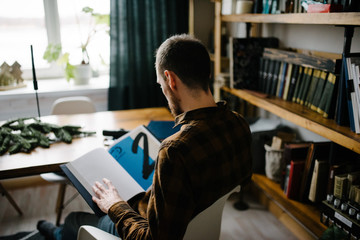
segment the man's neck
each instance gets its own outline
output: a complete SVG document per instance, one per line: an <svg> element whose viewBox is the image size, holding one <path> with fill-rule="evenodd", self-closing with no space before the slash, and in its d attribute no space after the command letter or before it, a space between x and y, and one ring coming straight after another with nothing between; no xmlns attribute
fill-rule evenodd
<svg viewBox="0 0 360 240"><path fill-rule="evenodd" d="M186 98L182 101L182 108L185 112L201 108L214 107L218 106L217 105L210 91L206 92L201 91L200 93L193 97L190 96Z"/></svg>

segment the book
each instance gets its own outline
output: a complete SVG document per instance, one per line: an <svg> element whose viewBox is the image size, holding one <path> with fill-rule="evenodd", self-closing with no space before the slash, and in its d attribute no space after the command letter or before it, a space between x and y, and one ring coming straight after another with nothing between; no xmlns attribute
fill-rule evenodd
<svg viewBox="0 0 360 240"><path fill-rule="evenodd" d="M315 161L317 159L328 159L330 150L331 142L312 142L310 145L309 150L306 157L303 176L302 177L300 189L300 201L304 202L308 200L309 191L311 183L312 175L314 167Z"/></svg>
<svg viewBox="0 0 360 240"><path fill-rule="evenodd" d="M312 176L308 199L313 202L318 202L323 200L326 199L326 195L327 189L323 186L327 185L329 170L328 160L320 160L316 159L315 161L314 168Z"/></svg>
<svg viewBox="0 0 360 240"><path fill-rule="evenodd" d="M276 95L280 98L282 98L284 90L284 87L286 83L286 76L288 69L288 64L289 63L285 62L284 63L280 77L279 82L280 82L278 95Z"/></svg>
<svg viewBox="0 0 360 240"><path fill-rule="evenodd" d="M288 66L286 74L285 79L284 87L282 96L283 100L287 100L288 93L290 85L293 66L293 64L289 63Z"/></svg>
<svg viewBox="0 0 360 240"><path fill-rule="evenodd" d="M354 88L355 93L358 106L360 106L360 75L359 70L360 62L360 58L358 58L357 61L351 61L351 67L353 76L353 80ZM360 119L360 115L359 113L359 117Z"/></svg>
<svg viewBox="0 0 360 240"><path fill-rule="evenodd" d="M358 187L360 183L360 171L355 171L348 173L347 178L348 178L347 193L348 193L347 198L350 199L354 199L354 192L351 191L352 186L356 186ZM350 196L351 195L353 196Z"/></svg>
<svg viewBox="0 0 360 240"><path fill-rule="evenodd" d="M271 37L265 38L236 38L232 37L230 47L230 65L232 69L230 69L230 86L234 88L243 89L247 89L252 90L259 91L261 86L260 80L258 79L259 75L259 63L265 47L271 47L276 48L279 46L279 42L278 38Z"/></svg>
<svg viewBox="0 0 360 240"><path fill-rule="evenodd" d="M305 161L297 160L299 161L291 160L290 165L289 175L288 179L286 195L289 199L298 200L299 198L299 188L301 183L301 179L305 163Z"/></svg>
<svg viewBox="0 0 360 240"><path fill-rule="evenodd" d="M348 110L349 118L349 123L351 131L356 132L358 131L360 133L358 118L357 109L357 104L355 99L355 95L353 82L350 60L348 57L344 57L343 60L344 78L345 82L346 94L346 98Z"/></svg>
<svg viewBox="0 0 360 240"><path fill-rule="evenodd" d="M93 192L92 187L96 181L101 182L103 178L107 178L112 182L122 198L126 201L141 192L147 191L152 184L155 163L160 145L160 142L145 126L141 125L118 139L114 143L107 151L105 148L97 148L68 163L64 164L60 166L69 179L95 213L99 216L105 215L92 200Z"/></svg>
<svg viewBox="0 0 360 240"><path fill-rule="evenodd" d="M293 71L292 71L290 84L287 97L286 100L288 101L292 101L292 97L293 97L296 85L298 78L299 71L299 67L298 65L294 65L293 67Z"/></svg>
<svg viewBox="0 0 360 240"><path fill-rule="evenodd" d="M147 126L147 128L159 141L163 141L166 138L174 134L180 130L181 126L181 124L180 124L175 127L174 128L175 122L173 121L167 121L151 120Z"/></svg>
<svg viewBox="0 0 360 240"><path fill-rule="evenodd" d="M332 105L332 103L336 102L336 98L337 94L336 95L337 83L337 78L334 73L329 73L327 77L327 79L325 85L319 104L317 108L317 112L323 115L323 117L328 118L329 116L329 111Z"/></svg>
<svg viewBox="0 0 360 240"><path fill-rule="evenodd" d="M273 62L269 59L264 59L264 67L263 78L261 79L259 79L259 90L265 93L267 93L267 86L269 82L270 74L271 76L270 70L272 66Z"/></svg>
<svg viewBox="0 0 360 240"><path fill-rule="evenodd" d="M273 74L272 83L270 93L270 95L274 96L276 93L277 84L279 76L279 74L281 63L280 61L275 61L275 66Z"/></svg>
<svg viewBox="0 0 360 240"><path fill-rule="evenodd" d="M300 66L299 67L298 74L295 87L293 96L292 97L292 102L296 102L296 100L298 96L300 88L301 82L303 77L303 73L304 67Z"/></svg>
<svg viewBox="0 0 360 240"><path fill-rule="evenodd" d="M336 100L335 115L334 117L337 124L341 126L349 126L349 116L347 102L346 90L345 67L345 54L343 54L342 66L341 67L338 85Z"/></svg>
<svg viewBox="0 0 360 240"><path fill-rule="evenodd" d="M277 85L276 86L276 90L274 95L277 96L279 96L280 91L280 87L282 79L283 72L284 70L285 62L281 61L281 62L279 70Z"/></svg>
<svg viewBox="0 0 360 240"><path fill-rule="evenodd" d="M308 93L309 88L311 81L313 77L313 69L311 68L309 68L306 74L306 76L304 80L302 91L300 97L299 103L302 105L304 105L305 100Z"/></svg>
<svg viewBox="0 0 360 240"><path fill-rule="evenodd" d="M306 157L310 146L311 144L312 143L308 142L290 143L292 142L288 143L286 143L284 144L284 148L283 157L285 164L291 164L289 163L293 160L305 160Z"/></svg>
<svg viewBox="0 0 360 240"><path fill-rule="evenodd" d="M308 69L308 67L304 67L302 78L300 83L299 90L298 95L297 93L296 103L299 103L300 105L300 99L303 94L305 83L304 85L306 78L308 78L309 67Z"/></svg>
<svg viewBox="0 0 360 240"><path fill-rule="evenodd" d="M289 179L290 172L291 166L290 164L287 164L285 169L285 173L284 186L283 190L285 195L287 195L287 194Z"/></svg>
<svg viewBox="0 0 360 240"><path fill-rule="evenodd" d="M336 175L334 179L334 196L339 199L345 200L347 199L347 195L348 177L347 179L348 174L346 173L344 174Z"/></svg>
<svg viewBox="0 0 360 240"><path fill-rule="evenodd" d="M320 99L321 99L326 81L327 73L324 71L322 71L318 80L318 84L316 90L317 93L315 94L310 105L310 107L313 111L317 111L318 105L319 107Z"/></svg>
<svg viewBox="0 0 360 240"><path fill-rule="evenodd" d="M360 97L359 93L358 82L358 78L356 75L356 71L353 71L353 67L355 70L355 62L360 63L360 57L356 57L355 53L350 55L354 57L347 57L346 60L346 67L345 71L346 79L347 79L346 84L348 100L349 107L353 107L351 111L349 108L349 114L352 110L353 117L354 132L358 134L360 133L360 115L359 111L360 105L358 99ZM350 118L350 113L349 116Z"/></svg>
<svg viewBox="0 0 360 240"><path fill-rule="evenodd" d="M310 83L308 92L307 93L306 98L304 100L304 105L308 107L310 107L311 101L312 103L312 98L314 97L315 93L320 94L316 91L318 91L317 87L319 78L321 73L321 71L317 69L315 69L313 73L313 76Z"/></svg>
<svg viewBox="0 0 360 240"><path fill-rule="evenodd" d="M290 142L286 142L288 143L285 143L283 149L284 149L283 154L283 161L285 166L290 165L291 161L298 160L300 160L304 161L307 155L308 150L310 145L310 142L298 142L294 143ZM285 171L283 171L280 183L281 188L284 189Z"/></svg>

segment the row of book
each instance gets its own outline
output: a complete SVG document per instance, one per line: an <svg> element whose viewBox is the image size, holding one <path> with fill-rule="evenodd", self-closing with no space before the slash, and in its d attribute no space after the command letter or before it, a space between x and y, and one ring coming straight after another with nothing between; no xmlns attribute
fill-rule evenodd
<svg viewBox="0 0 360 240"><path fill-rule="evenodd" d="M253 8L252 13L272 14L291 13L317 12L321 12L358 11L360 10L360 5L359 1L339 0L330 0L326 1L320 0L254 0ZM225 15L232 14L236 14L236 2L242 0L222 0L222 14Z"/></svg>
<svg viewBox="0 0 360 240"><path fill-rule="evenodd" d="M320 202L326 199L327 194L333 195L345 201L353 201L360 205L360 197L358 191L360 180L359 170L360 166L358 162L360 159L360 155L353 152L332 142L299 142L295 143L286 143L284 146L283 160L286 167L284 170L283 177L280 184L284 192L288 198L302 202Z"/></svg>
<svg viewBox="0 0 360 240"><path fill-rule="evenodd" d="M346 92L347 92L346 97L347 104L348 108L349 120L350 129L355 133L360 134L360 72L360 53L353 54L343 55L343 77L345 82Z"/></svg>
<svg viewBox="0 0 360 240"><path fill-rule="evenodd" d="M336 62L332 60L323 59L315 57L311 57L303 54L276 49L265 48L263 55L260 59L258 90L272 96L275 96L287 101L291 101L305 106L319 113L328 119L330 110L334 108L333 96L336 92L337 83L338 79L335 74ZM312 62L323 63L321 64L312 64Z"/></svg>

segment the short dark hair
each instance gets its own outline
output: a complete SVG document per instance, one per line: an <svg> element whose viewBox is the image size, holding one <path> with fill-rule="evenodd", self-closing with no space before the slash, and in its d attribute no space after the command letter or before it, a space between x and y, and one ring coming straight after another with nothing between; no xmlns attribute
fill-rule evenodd
<svg viewBox="0 0 360 240"><path fill-rule="evenodd" d="M165 79L164 72L166 70L173 71L181 80L186 86L193 88L201 88L205 91L208 91L210 80L210 58L207 50L201 41L187 34L182 34L173 36L164 41L158 49L156 55L156 66L159 74Z"/></svg>

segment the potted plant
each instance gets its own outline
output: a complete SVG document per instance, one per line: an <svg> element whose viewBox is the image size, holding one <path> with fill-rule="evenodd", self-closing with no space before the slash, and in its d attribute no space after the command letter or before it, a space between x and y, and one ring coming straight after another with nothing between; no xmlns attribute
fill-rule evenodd
<svg viewBox="0 0 360 240"><path fill-rule="evenodd" d="M85 41L81 43L80 47L82 54L82 59L80 63L76 65L70 63L70 53L67 52L63 53L61 44L49 44L46 49L44 53L43 58L49 62L56 62L64 68L65 76L68 82L72 79L74 79L74 83L77 85L87 84L92 75L92 70L90 64L90 59L87 47L90 44L91 40L95 34L101 31L109 32L109 28L110 22L108 14L104 14L94 13L94 9L85 6L82 10L83 13L90 14L94 20L94 24L88 33Z"/></svg>

